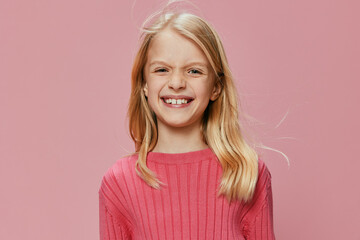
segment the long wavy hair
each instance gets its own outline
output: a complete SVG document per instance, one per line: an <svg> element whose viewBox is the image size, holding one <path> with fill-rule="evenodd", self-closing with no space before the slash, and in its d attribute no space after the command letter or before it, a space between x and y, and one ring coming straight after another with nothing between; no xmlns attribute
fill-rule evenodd
<svg viewBox="0 0 360 240"><path fill-rule="evenodd" d="M143 26L140 45L133 64L131 79L131 95L128 108L129 126L130 134L135 144L135 151L138 155L135 168L138 175L150 186L157 189L163 184L147 166L147 153L153 150L158 140L157 123L156 116L149 106L143 90L145 84L144 73L144 67L146 63L150 43L155 35L162 31L165 27L169 27L173 30L194 41L203 51L210 63L216 77L216 84L221 84L221 93L215 101L210 101L204 113L201 129L204 142L210 147L217 157L223 169L223 173L218 194L223 194L230 201L236 199L247 202L252 198L258 178L258 153L246 142L239 124L239 113L237 93L224 49L219 36L212 26L200 17L186 12L162 12L150 26Z"/></svg>

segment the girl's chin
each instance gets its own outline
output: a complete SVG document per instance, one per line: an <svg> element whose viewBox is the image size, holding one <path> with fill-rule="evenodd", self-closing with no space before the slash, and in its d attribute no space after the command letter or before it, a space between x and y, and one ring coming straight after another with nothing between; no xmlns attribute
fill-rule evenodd
<svg viewBox="0 0 360 240"><path fill-rule="evenodd" d="M199 129L200 122L196 123L196 121L191 121L188 119L170 118L166 118L164 119L158 120L158 126L159 128L164 127L169 129L178 130L176 129L194 128Z"/></svg>

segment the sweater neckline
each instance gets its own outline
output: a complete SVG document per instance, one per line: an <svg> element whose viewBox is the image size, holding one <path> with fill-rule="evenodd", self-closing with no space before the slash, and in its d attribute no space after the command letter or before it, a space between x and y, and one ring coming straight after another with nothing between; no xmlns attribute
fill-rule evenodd
<svg viewBox="0 0 360 240"><path fill-rule="evenodd" d="M152 152L148 152L147 157L147 161L165 164L177 164L194 163L211 158L214 154L210 148L209 147L204 149L189 152L179 153L172 153Z"/></svg>

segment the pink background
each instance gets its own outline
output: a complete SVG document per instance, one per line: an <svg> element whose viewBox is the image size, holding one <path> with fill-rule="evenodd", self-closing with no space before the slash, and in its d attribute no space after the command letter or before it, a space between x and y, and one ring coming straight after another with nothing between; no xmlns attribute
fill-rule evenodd
<svg viewBox="0 0 360 240"><path fill-rule="evenodd" d="M126 113L130 87L130 71L137 45L138 27L147 15L158 8L161 1L133 0L122 1L66 0L51 1L1 0L0 5L0 198L0 239L98 239L98 189L102 175L117 159L133 150L133 145L128 135ZM319 0L227 1L201 0L193 2L202 10L196 12L212 23L221 35L246 111L259 121L256 132L259 139L267 146L284 152L290 159L290 168L280 153L264 150L263 157L273 176L275 235L280 239L360 239L360 207L358 139L359 127L360 34L359 1L341 0Z"/></svg>

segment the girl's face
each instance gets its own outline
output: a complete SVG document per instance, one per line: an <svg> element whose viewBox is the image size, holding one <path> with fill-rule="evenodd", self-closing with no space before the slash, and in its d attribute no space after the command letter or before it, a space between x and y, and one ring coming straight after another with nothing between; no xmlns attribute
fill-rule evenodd
<svg viewBox="0 0 360 240"><path fill-rule="evenodd" d="M197 44L191 40L170 29L164 29L152 39L149 47L147 61L144 67L144 73L145 81L144 92L147 97L150 107L156 113L159 128L164 126L172 128L189 127L199 127L205 110L210 100L215 100L219 93L220 89L214 85L215 80L211 66L203 52Z"/></svg>

